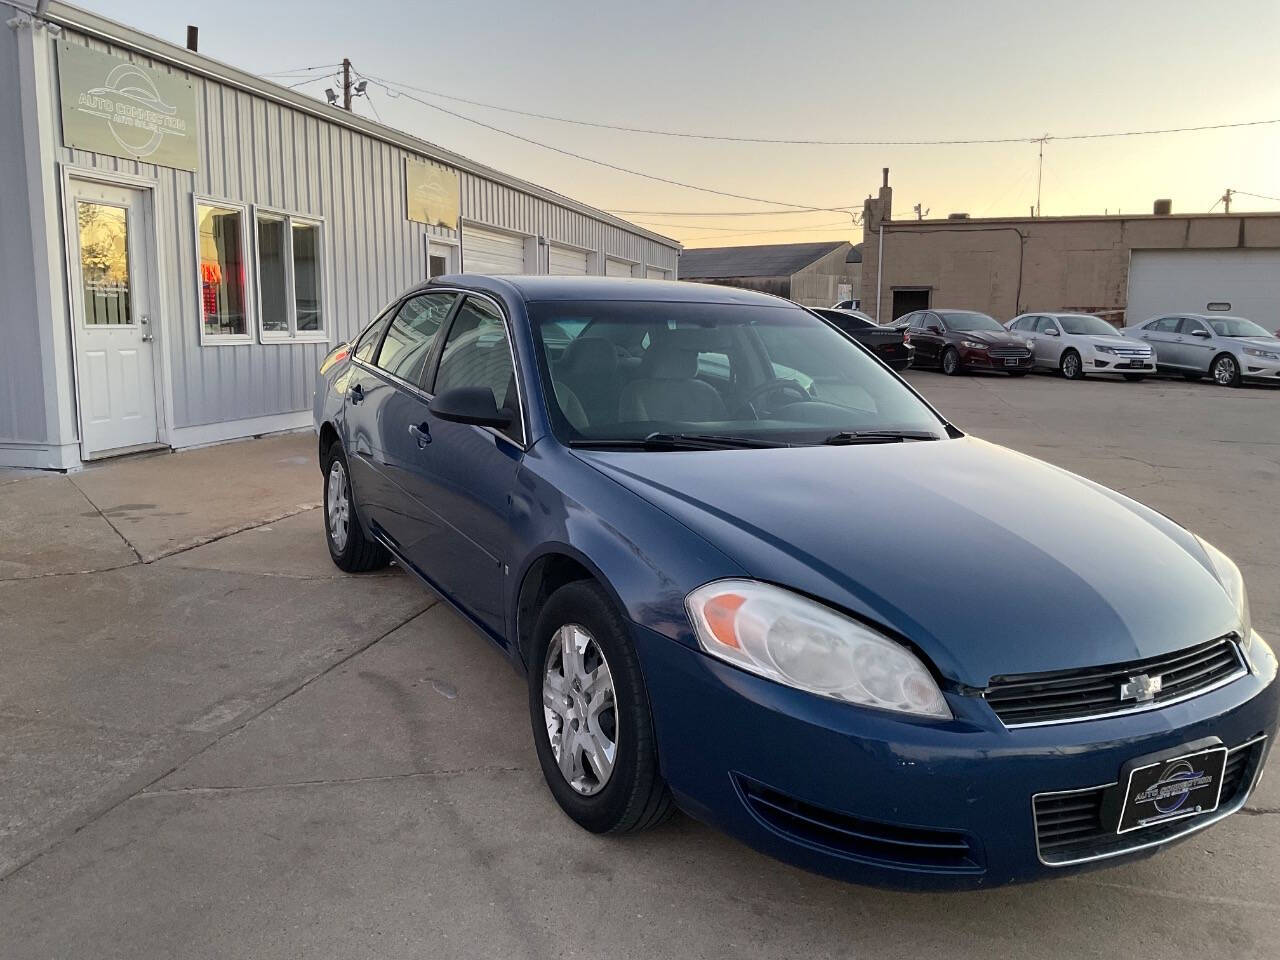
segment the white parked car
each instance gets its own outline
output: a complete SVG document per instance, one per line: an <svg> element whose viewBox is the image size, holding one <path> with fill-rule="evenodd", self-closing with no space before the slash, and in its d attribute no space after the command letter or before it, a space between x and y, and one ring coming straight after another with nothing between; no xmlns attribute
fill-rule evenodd
<svg viewBox="0 0 1280 960"><path fill-rule="evenodd" d="M1032 345L1034 367L1057 370L1069 379L1080 379L1093 374L1119 374L1127 380L1138 381L1157 370L1154 349L1148 344L1125 337L1111 324L1093 315L1070 313L1027 313L1016 317L1006 325L1009 330L1026 338Z"/></svg>

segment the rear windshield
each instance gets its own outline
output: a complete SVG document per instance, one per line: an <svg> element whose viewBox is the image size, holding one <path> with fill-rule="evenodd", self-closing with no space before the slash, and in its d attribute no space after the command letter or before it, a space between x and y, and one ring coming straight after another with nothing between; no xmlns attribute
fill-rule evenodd
<svg viewBox="0 0 1280 960"><path fill-rule="evenodd" d="M553 428L562 441L602 439L635 440L657 432L716 434L795 443L819 442L836 431L877 429L918 430L945 437L945 425L922 400L859 346L802 308L791 306L607 301L531 303L529 313Z"/></svg>

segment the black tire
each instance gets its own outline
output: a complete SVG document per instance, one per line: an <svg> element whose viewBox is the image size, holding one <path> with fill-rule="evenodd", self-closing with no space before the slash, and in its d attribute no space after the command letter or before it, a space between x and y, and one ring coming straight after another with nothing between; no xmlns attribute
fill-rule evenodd
<svg viewBox="0 0 1280 960"><path fill-rule="evenodd" d="M1122 375L1126 381L1135 382L1142 382L1145 378L1145 374L1137 373L1126 373Z"/></svg>
<svg viewBox="0 0 1280 960"><path fill-rule="evenodd" d="M565 814L592 833L630 833L650 828L666 820L674 811L674 801L660 773L655 733L641 667L623 619L605 591L595 581L585 580L563 585L546 602L537 619L530 653L529 674L529 704L536 751L549 789ZM585 795L574 788L561 770L552 747L543 697L548 651L558 630L573 624L589 633L612 676L616 746L612 771L594 794Z"/></svg>
<svg viewBox="0 0 1280 960"><path fill-rule="evenodd" d="M1082 359L1077 351L1073 349L1066 350L1060 359L1059 369L1063 376L1070 380L1080 380L1086 378Z"/></svg>
<svg viewBox="0 0 1280 960"><path fill-rule="evenodd" d="M386 567L392 559L388 551L379 543L366 536L358 516L356 504L351 491L349 466L340 441L335 440L326 453L324 461L324 491L323 506L326 540L332 560L341 570L351 573L366 572ZM344 485L342 490L347 506L345 537L335 534L335 525L339 521L330 514L334 509L330 491L331 484L340 481Z"/></svg>
<svg viewBox="0 0 1280 960"><path fill-rule="evenodd" d="M1019 378L1026 376L1029 372L1028 370L1009 370L1011 371L1006 371L1010 377Z"/></svg>
<svg viewBox="0 0 1280 960"><path fill-rule="evenodd" d="M1242 382L1240 366L1235 357L1228 353L1223 353L1215 357L1210 367L1211 377L1216 385L1229 387L1239 387Z"/></svg>
<svg viewBox="0 0 1280 960"><path fill-rule="evenodd" d="M954 376L959 375L962 371L963 365L960 357L957 351L952 347L947 347L942 354L940 362L940 368L943 373L949 376Z"/></svg>

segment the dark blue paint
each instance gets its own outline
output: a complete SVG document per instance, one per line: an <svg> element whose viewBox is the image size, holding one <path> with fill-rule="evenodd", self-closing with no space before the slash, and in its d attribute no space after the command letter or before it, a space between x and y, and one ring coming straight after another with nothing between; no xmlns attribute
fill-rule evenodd
<svg viewBox="0 0 1280 960"><path fill-rule="evenodd" d="M482 428L446 423L429 414L426 396L346 360L333 367L316 390L316 427L332 423L347 448L361 518L391 540L411 567L523 667L516 611L521 582L537 560L551 553L573 557L594 574L630 618L652 703L664 772L684 809L772 855L833 876L899 886L991 885L1063 872L1037 862L1031 818L1031 794L1111 783L1125 761L1212 735L1230 746L1277 727L1276 661L1262 645L1250 676L1190 701L1124 717L1009 731L969 688L985 686L991 676L1119 662L1176 650L1231 630L1235 613L1191 534L1161 515L1078 476L976 439L854 447L635 453L569 450L550 433L524 303L539 300L777 301L744 290L597 278L466 278L437 280L436 284L485 292L502 305L509 321L525 408L526 443L517 445ZM700 653L683 606L688 591L710 580L746 575L812 595L913 645L936 671L955 718L945 722L903 717L812 696L740 671ZM746 776L804 801L874 821L965 832L981 855L983 870L966 876L897 871L840 856L781 837L746 809L732 775ZM360 404L348 400L353 382L365 392ZM410 425L431 436L423 446Z"/></svg>

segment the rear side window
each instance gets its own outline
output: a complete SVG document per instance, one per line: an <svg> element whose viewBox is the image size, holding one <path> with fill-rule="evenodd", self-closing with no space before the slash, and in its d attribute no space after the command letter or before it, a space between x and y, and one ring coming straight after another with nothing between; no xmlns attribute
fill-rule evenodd
<svg viewBox="0 0 1280 960"><path fill-rule="evenodd" d="M383 312L366 330L359 340L354 353L354 357L362 361L371 363L387 323L396 310L396 306L394 305Z"/></svg>
<svg viewBox="0 0 1280 960"><path fill-rule="evenodd" d="M1147 325L1145 329L1156 332L1164 332L1171 333L1176 331L1180 319L1176 317L1165 317Z"/></svg>
<svg viewBox="0 0 1280 960"><path fill-rule="evenodd" d="M376 365L391 374L412 383L419 383L426 359L437 336L458 296L452 293L428 293L412 296L405 300L391 321L378 354Z"/></svg>

